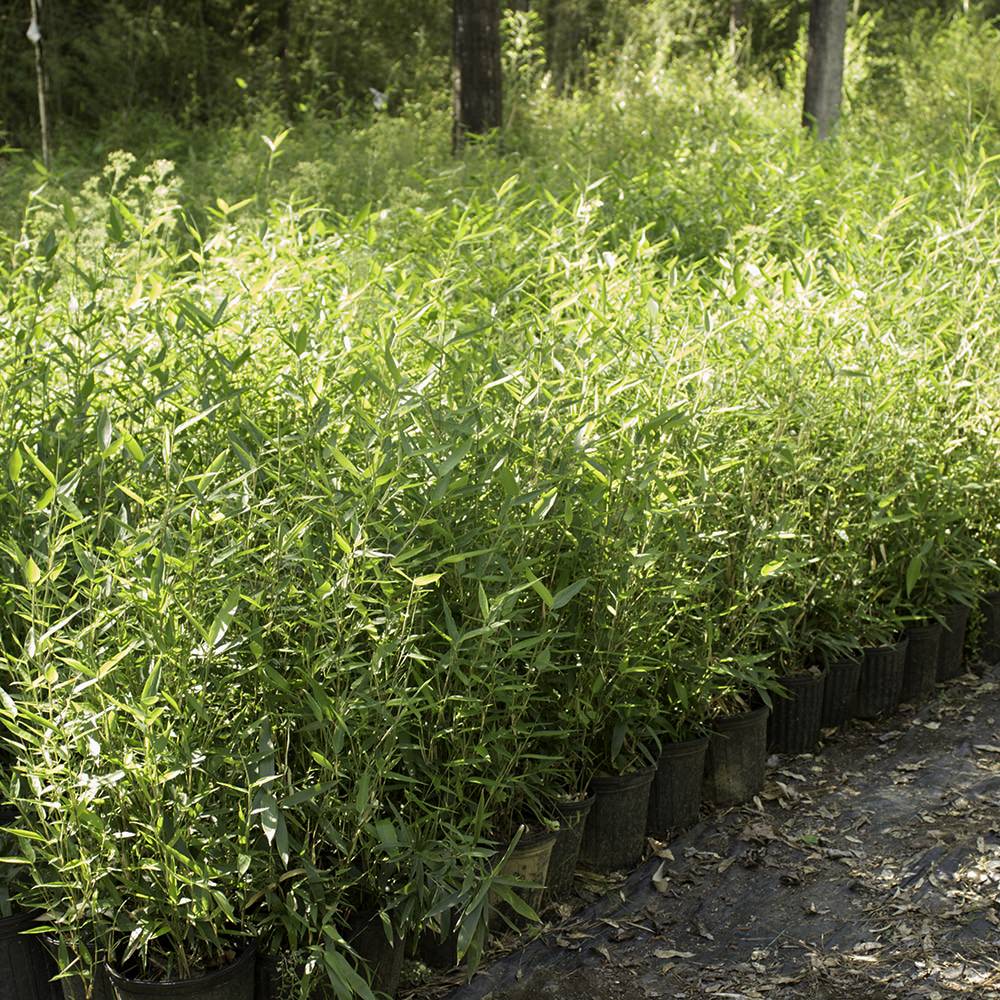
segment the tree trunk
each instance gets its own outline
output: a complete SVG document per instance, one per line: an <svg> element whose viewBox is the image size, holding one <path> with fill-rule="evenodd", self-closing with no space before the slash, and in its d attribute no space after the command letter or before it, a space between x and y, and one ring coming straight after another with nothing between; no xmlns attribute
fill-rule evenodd
<svg viewBox="0 0 1000 1000"><path fill-rule="evenodd" d="M453 135L453 152L460 152L467 135L484 135L501 127L502 105L500 27L500 0L453 0L453 102L454 112Z"/></svg>
<svg viewBox="0 0 1000 1000"><path fill-rule="evenodd" d="M736 35L738 31L744 27L747 22L745 0L731 0L730 4L729 31L731 36Z"/></svg>
<svg viewBox="0 0 1000 1000"><path fill-rule="evenodd" d="M293 98L290 68L290 55L289 51L291 32L291 0L280 0L277 11L277 52L281 98L287 121L291 121L294 113L294 102Z"/></svg>
<svg viewBox="0 0 1000 1000"><path fill-rule="evenodd" d="M847 10L847 0L811 0L808 34L808 53L803 115L803 125L811 129L818 139L825 139L835 126L839 117L842 97Z"/></svg>
<svg viewBox="0 0 1000 1000"><path fill-rule="evenodd" d="M48 170L51 162L50 151L50 142L46 94L47 90L42 42L41 24L42 20L41 12L42 0L31 0L31 20L27 36L34 46L38 102L43 164Z"/></svg>
<svg viewBox="0 0 1000 1000"><path fill-rule="evenodd" d="M731 59L735 63L740 63L742 54L748 47L743 37L747 22L747 15L745 0L731 0L729 8L729 47Z"/></svg>

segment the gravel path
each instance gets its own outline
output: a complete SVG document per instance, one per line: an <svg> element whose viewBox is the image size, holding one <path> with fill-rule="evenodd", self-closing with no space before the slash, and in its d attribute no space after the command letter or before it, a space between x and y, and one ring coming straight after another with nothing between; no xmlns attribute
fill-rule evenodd
<svg viewBox="0 0 1000 1000"><path fill-rule="evenodd" d="M982 678L968 675L951 684L918 713L905 710L877 725L854 722L847 733L830 737L820 755L771 757L765 791L751 806L713 815L670 845L651 845L659 851L627 879L580 883L581 900L545 915L551 920L534 942L496 958L467 985L443 982L408 995L466 1000L639 1000L646 997L787 998L1000 998L1000 675L995 667Z"/></svg>

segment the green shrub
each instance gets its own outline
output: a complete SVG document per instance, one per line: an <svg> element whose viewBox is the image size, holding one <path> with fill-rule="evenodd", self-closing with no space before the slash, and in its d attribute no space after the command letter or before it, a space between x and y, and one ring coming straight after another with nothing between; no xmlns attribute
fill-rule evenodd
<svg viewBox="0 0 1000 1000"><path fill-rule="evenodd" d="M880 119L853 114L836 142L819 147L798 135L796 100L695 47L654 72L600 77L594 93L560 100L543 87L518 99L505 148L482 147L451 163L443 113L380 118L357 130L319 120L287 134L265 117L267 143L234 128L176 166L117 152L85 183L36 174L0 260L0 518L0 638L5 746L17 761L3 780L18 812L15 856L32 875L21 904L41 907L83 968L105 957L157 974L217 964L245 939L260 937L298 969L301 996L328 980L338 996L368 995L351 937L361 914L411 935L457 924L459 951L476 964L497 905L524 906L498 866L523 829L552 823L558 798L580 792L597 772L624 772L656 759L660 744L704 732L720 716L776 695L783 675L872 643L997 585L998 259L992 124L935 132L936 109ZM524 74L540 69L524 24Z"/></svg>

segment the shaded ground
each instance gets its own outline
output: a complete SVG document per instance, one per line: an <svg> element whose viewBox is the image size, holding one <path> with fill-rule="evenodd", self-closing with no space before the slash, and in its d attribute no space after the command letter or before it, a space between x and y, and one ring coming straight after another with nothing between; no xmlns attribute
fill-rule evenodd
<svg viewBox="0 0 1000 1000"><path fill-rule="evenodd" d="M569 908L547 914L553 922L535 942L494 961L466 985L445 984L413 995L466 1000L638 1000L645 997L808 998L814 1000L975 997L1000 997L1000 678L995 668L982 679L966 675L918 713L904 711L876 726L855 722L846 734L830 737L821 755L771 758L765 791L753 805L713 816L666 847L626 880L580 884L586 907L572 917Z"/></svg>

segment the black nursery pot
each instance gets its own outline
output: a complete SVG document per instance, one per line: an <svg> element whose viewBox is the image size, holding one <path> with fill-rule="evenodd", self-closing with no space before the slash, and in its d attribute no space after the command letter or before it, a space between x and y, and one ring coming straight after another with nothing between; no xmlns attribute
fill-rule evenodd
<svg viewBox="0 0 1000 1000"><path fill-rule="evenodd" d="M899 703L905 670L907 643L905 638L894 644L877 647L870 647L863 650L863 658L854 714L861 719L874 719L895 710Z"/></svg>
<svg viewBox="0 0 1000 1000"><path fill-rule="evenodd" d="M907 641L903 682L901 692L901 701L921 704L933 696L936 681L941 639L943 632L942 624L936 622L912 626L906 630L904 634Z"/></svg>
<svg viewBox="0 0 1000 1000"><path fill-rule="evenodd" d="M861 667L861 657L846 656L828 664L825 674L821 713L821 727L832 728L841 728L851 719L859 682Z"/></svg>
<svg viewBox="0 0 1000 1000"><path fill-rule="evenodd" d="M56 974L56 966L37 935L25 934L35 922L30 914L21 913L0 920L0 1000L51 1000L55 994L51 980Z"/></svg>
<svg viewBox="0 0 1000 1000"><path fill-rule="evenodd" d="M592 796L577 801L557 803L556 810L560 824L549 862L547 886L547 896L551 899L558 899L568 894L572 889L574 875L579 858L583 834L586 822L596 797Z"/></svg>
<svg viewBox="0 0 1000 1000"><path fill-rule="evenodd" d="M256 947L252 945L246 949L229 965L206 974L188 979L156 982L152 981L131 980L120 975L113 970L107 968L107 975L115 1000L255 1000L256 972Z"/></svg>
<svg viewBox="0 0 1000 1000"><path fill-rule="evenodd" d="M735 716L720 719L715 722L715 731L710 738L706 762L703 796L708 801L720 806L736 805L751 800L763 787L765 771L768 707L763 707Z"/></svg>
<svg viewBox="0 0 1000 1000"><path fill-rule="evenodd" d="M377 913L363 913L356 916L348 928L347 940L367 966L370 977L370 983L374 991L393 996L398 988L405 956L405 938L396 928L392 928L392 941L387 937L381 918Z"/></svg>
<svg viewBox="0 0 1000 1000"><path fill-rule="evenodd" d="M1000 591L994 591L986 594L980 599L980 608L983 618L980 651L980 660L989 665L1000 663Z"/></svg>
<svg viewBox="0 0 1000 1000"><path fill-rule="evenodd" d="M425 928L419 935L417 939L417 952L421 960L429 967L436 970L445 970L452 969L458 966L458 932L456 927L452 926L450 914L449 923L439 932L431 928Z"/></svg>
<svg viewBox="0 0 1000 1000"><path fill-rule="evenodd" d="M786 753L810 753L815 751L819 738L822 714L825 673L814 674L809 673L780 678L780 683L788 692L788 697L776 699L772 707L768 723L768 742L772 749Z"/></svg>
<svg viewBox="0 0 1000 1000"><path fill-rule="evenodd" d="M696 822L700 812L705 761L709 742L708 736L679 743L663 745L661 754L651 788L647 825L647 833L656 836L663 836L672 831L685 829Z"/></svg>
<svg viewBox="0 0 1000 1000"><path fill-rule="evenodd" d="M71 974L57 980L52 984L50 996L54 999L60 997L66 1000L87 1000L87 990L80 974ZM91 1000L116 1000L103 965L96 965L94 972L94 980ZM57 938L44 934L40 939L45 950L52 960L54 967L58 965L59 942Z"/></svg>
<svg viewBox="0 0 1000 1000"><path fill-rule="evenodd" d="M965 636L971 609L964 604L954 603L948 606L945 612L945 621L940 643L937 673L937 682L949 680L959 676L962 672Z"/></svg>
<svg viewBox="0 0 1000 1000"><path fill-rule="evenodd" d="M595 800L584 827L579 859L582 865L594 871L604 873L632 868L643 856L650 791L656 768L651 766L640 771L621 776L599 776L592 780L590 790Z"/></svg>
<svg viewBox="0 0 1000 1000"><path fill-rule="evenodd" d="M276 992L278 988L278 961L275 955L258 952L256 964L256 971L255 996L256 1000L276 1000Z"/></svg>

